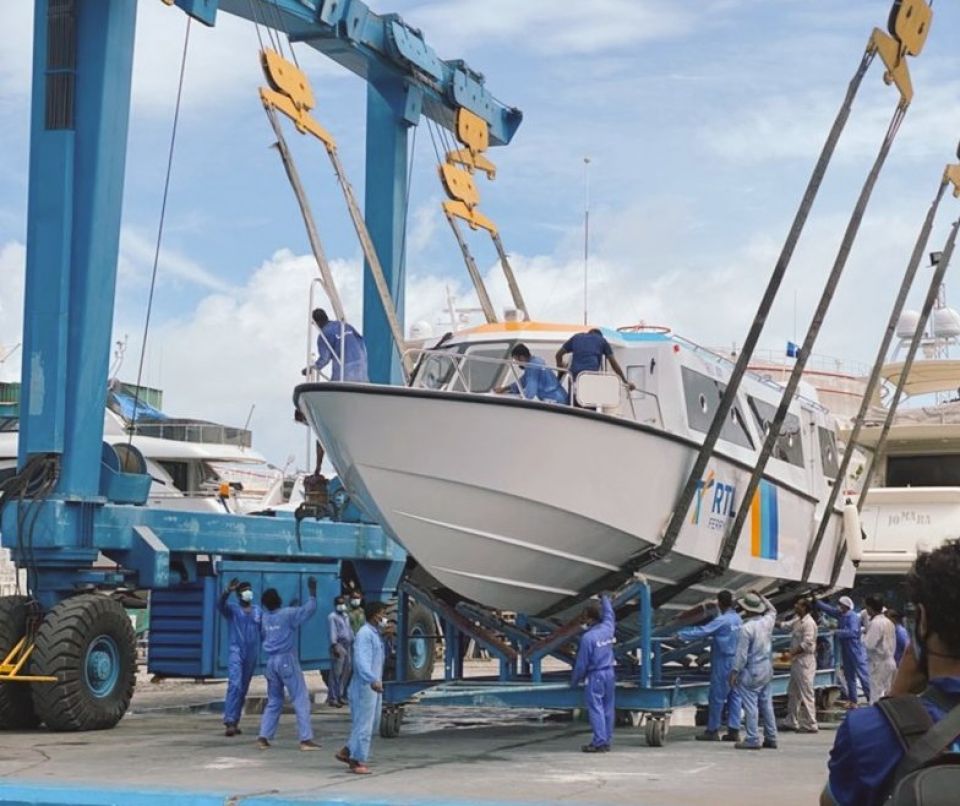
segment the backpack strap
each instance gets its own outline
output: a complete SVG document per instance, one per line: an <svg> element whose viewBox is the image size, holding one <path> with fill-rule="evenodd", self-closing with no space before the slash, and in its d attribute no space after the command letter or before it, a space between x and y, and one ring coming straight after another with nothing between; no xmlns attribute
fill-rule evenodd
<svg viewBox="0 0 960 806"><path fill-rule="evenodd" d="M878 701L877 705L893 728L906 756L914 745L933 727L934 723L927 710L921 702L921 698L915 695L903 695L883 698Z"/></svg>

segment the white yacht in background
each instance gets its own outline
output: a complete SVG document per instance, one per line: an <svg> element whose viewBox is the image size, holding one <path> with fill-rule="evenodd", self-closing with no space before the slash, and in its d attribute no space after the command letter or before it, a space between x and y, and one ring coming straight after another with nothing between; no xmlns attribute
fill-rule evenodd
<svg viewBox="0 0 960 806"><path fill-rule="evenodd" d="M552 366L557 348L584 326L507 321L449 333L435 348L419 350L414 378L408 387L342 383L314 383L298 386L294 399L320 439L350 494L359 500L437 581L461 596L496 608L540 615L658 544L674 503L710 423L733 363L660 327L602 331L636 391L631 392L611 373L583 373L574 391L582 408L491 393L518 376L509 351L520 341ZM728 571L705 585L693 585L677 593L667 607L685 610L723 586L736 590L799 580L820 519L822 499L838 465L834 419L814 397L795 398ZM746 377L679 539L669 554L643 565L655 593L681 582L715 561L767 428L781 397L781 386L753 372ZM834 511L809 581L815 585L828 585L835 553L842 538L840 509ZM853 566L845 563L838 584L852 584Z"/></svg>
<svg viewBox="0 0 960 806"><path fill-rule="evenodd" d="M181 510L247 513L263 510L284 503L284 471L269 464L263 456L253 449L250 431L195 419L170 417L144 399L136 403L137 416L133 417L135 401L134 389L127 385L112 382L104 419L104 440L116 448L122 460L124 447L130 443L142 453L152 482L148 505ZM0 481L15 472L18 440L16 411L12 401L16 398L16 384L0 384L0 396L10 408L5 416L0 408ZM146 389L144 395L159 403L159 391Z"/></svg>
<svg viewBox="0 0 960 806"><path fill-rule="evenodd" d="M951 357L951 349L960 343L960 314L947 306L942 292L904 388L905 396L898 408L874 480L864 503L861 522L866 540L858 577L902 575L909 569L919 549L934 548L946 540L960 537L960 359ZM866 448L876 447L885 414L884 406L904 369L903 355L919 319L918 312L904 312L897 333L900 343L883 369L884 395L875 401L871 416L861 432L860 441Z"/></svg>

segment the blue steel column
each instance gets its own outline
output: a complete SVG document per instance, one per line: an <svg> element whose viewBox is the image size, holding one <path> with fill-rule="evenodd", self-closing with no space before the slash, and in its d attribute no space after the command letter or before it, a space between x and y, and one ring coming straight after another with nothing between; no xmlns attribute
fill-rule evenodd
<svg viewBox="0 0 960 806"><path fill-rule="evenodd" d="M29 455L39 453L59 453L63 451L67 328L72 217L74 150L74 130L65 120L58 121L55 128L47 128L47 84L49 67L51 80L71 81L74 74L70 53L48 53L48 0L36 0L34 19L31 116L24 322L22 357L19 450L19 463L21 467ZM62 108L67 115L73 109L69 103ZM66 31L66 39L73 39Z"/></svg>
<svg viewBox="0 0 960 806"><path fill-rule="evenodd" d="M405 274L403 248L406 219L409 126L419 118L419 99L415 110L410 108L410 99L405 82L394 79L377 81L370 79L367 92L365 205L366 223L396 306L399 319L403 323ZM370 381L377 383L399 383L402 378L398 357L385 314L370 273L369 266L365 266L363 298L363 332L367 346Z"/></svg>
<svg viewBox="0 0 960 806"><path fill-rule="evenodd" d="M98 492L104 412L114 305L131 86L137 1L77 0L77 41L76 134L74 177L72 254L67 349L67 383L64 458L59 493L90 498Z"/></svg>

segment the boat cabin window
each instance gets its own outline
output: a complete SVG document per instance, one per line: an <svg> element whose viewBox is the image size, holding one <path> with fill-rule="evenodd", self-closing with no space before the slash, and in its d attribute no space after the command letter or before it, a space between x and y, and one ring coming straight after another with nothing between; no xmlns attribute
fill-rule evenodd
<svg viewBox="0 0 960 806"><path fill-rule="evenodd" d="M772 457L784 461L799 467L804 467L801 427L799 417L788 413L785 419L779 435L774 445ZM777 407L748 395L748 403L757 425L762 434L766 435L777 411Z"/></svg>
<svg viewBox="0 0 960 806"><path fill-rule="evenodd" d="M822 469L825 477L831 480L835 479L839 470L839 462L837 452L837 445L835 433L827 428L818 425L818 432Z"/></svg>
<svg viewBox="0 0 960 806"><path fill-rule="evenodd" d="M931 454L914 456L889 456L887 461L886 487L960 487L960 455Z"/></svg>
<svg viewBox="0 0 960 806"><path fill-rule="evenodd" d="M682 365L681 369L688 423L691 428L705 434L709 429L723 393L726 387L713 378ZM721 432L721 438L734 444L753 449L753 441L747 429L739 408L734 406Z"/></svg>
<svg viewBox="0 0 960 806"><path fill-rule="evenodd" d="M417 373L416 385L428 389L442 389L446 387L454 373L458 354L457 350L450 350L448 354L434 353L426 356Z"/></svg>
<svg viewBox="0 0 960 806"><path fill-rule="evenodd" d="M471 344L464 352L464 356L460 361L460 373L457 377L453 386L453 391L468 391L474 393L485 393L496 387L506 368L505 362L509 360L509 352L514 344L510 342ZM463 388L466 381L466 389Z"/></svg>

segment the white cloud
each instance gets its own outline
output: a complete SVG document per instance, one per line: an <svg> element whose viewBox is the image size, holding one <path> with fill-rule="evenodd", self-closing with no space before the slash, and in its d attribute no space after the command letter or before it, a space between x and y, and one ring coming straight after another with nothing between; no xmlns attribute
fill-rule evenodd
<svg viewBox="0 0 960 806"><path fill-rule="evenodd" d="M593 0L588 7L574 3L557 3L550 0L489 0L479 3L474 0L445 0L417 5L404 14L411 22L423 28L428 42L438 49L442 58L449 58L450 54L484 41L521 42L527 47L549 54L587 54L635 45L654 40L682 35L692 29L697 14L677 8L675 4L656 3L649 0Z"/></svg>
<svg viewBox="0 0 960 806"><path fill-rule="evenodd" d="M229 291L230 285L196 262L169 247L161 246L158 268L158 274L164 283L171 279L175 282L182 281L215 291ZM120 277L132 281L142 280L149 281L154 259L156 245L154 240L134 228L124 227L121 232L119 264Z"/></svg>

